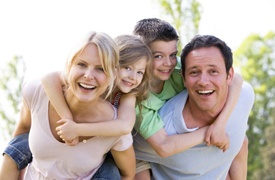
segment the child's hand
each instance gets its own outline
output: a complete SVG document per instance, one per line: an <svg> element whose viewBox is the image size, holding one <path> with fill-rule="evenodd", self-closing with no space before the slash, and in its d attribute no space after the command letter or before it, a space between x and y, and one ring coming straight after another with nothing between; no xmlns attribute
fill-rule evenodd
<svg viewBox="0 0 275 180"><path fill-rule="evenodd" d="M214 125L216 124L211 124L213 125L210 125L206 133L205 138L205 142L206 142L208 146L212 145L216 146L224 152L229 148L229 144L230 144L228 135L226 134L225 129L217 126Z"/></svg>
<svg viewBox="0 0 275 180"><path fill-rule="evenodd" d="M69 119L62 119L57 122L57 123L62 125L56 127L56 129L57 133L64 142L69 145L76 145L79 141L78 135L77 135L75 127L76 127L76 123L73 121Z"/></svg>

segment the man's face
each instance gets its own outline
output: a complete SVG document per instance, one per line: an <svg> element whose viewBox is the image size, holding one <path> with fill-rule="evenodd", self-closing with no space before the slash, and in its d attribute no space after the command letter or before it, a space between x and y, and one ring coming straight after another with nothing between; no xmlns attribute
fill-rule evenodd
<svg viewBox="0 0 275 180"><path fill-rule="evenodd" d="M197 49L192 51L187 55L185 65L186 65L185 70L184 78L186 87L189 93L189 102L191 107L196 108L200 110L209 112L214 115L220 112L224 105L227 99L228 91L228 85L230 85L233 77L233 68L231 68L227 76L226 72L225 63L222 55L219 49L215 47L209 47Z"/></svg>
<svg viewBox="0 0 275 180"><path fill-rule="evenodd" d="M153 54L154 59L153 60L153 73L154 77L158 80L164 81L169 79L177 63L177 41L175 40L167 42L158 40L160 41L155 41L150 44L150 48Z"/></svg>

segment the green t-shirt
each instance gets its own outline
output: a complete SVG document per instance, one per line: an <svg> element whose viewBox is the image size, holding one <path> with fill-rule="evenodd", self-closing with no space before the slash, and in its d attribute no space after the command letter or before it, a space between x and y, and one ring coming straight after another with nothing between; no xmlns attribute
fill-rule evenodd
<svg viewBox="0 0 275 180"><path fill-rule="evenodd" d="M161 129L164 125L162 120L158 114L158 110L165 104L165 102L180 92L184 89L184 87L181 74L180 73L180 68L177 66L174 71L171 75L169 79L165 81L163 89L161 93L159 94L154 93L150 92L149 97L149 98L141 103L142 105L142 109L141 113L142 115L142 119L139 119L138 116L134 127L137 132L145 139L149 138L151 136ZM140 109L136 108L136 114L140 114L139 110Z"/></svg>

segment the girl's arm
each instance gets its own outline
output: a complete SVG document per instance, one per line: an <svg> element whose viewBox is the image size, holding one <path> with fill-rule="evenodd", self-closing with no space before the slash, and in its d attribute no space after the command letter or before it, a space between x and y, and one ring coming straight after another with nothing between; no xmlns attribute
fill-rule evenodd
<svg viewBox="0 0 275 180"><path fill-rule="evenodd" d="M124 151L119 151L111 150L112 155L116 164L119 169L121 175L121 179L124 180L130 180L134 179L136 168L136 166L135 155L134 150L132 145L131 147Z"/></svg>
<svg viewBox="0 0 275 180"><path fill-rule="evenodd" d="M62 77L62 73L60 72L52 72L42 77L41 81L45 91L51 103L57 112L60 117L66 119L73 119L72 114L69 108L68 107L67 103L65 100L62 88L64 85L64 83Z"/></svg>
<svg viewBox="0 0 275 180"><path fill-rule="evenodd" d="M63 124L59 126L56 129L59 133L62 138L66 140L73 138L76 136L119 136L130 133L132 131L135 121L136 116L135 107L136 99L135 95L131 94L126 94L122 96L120 100L120 104L118 110L118 118L115 120L107 120L103 122L89 123L77 123L73 122L63 119L57 122Z"/></svg>
<svg viewBox="0 0 275 180"><path fill-rule="evenodd" d="M227 122L230 116L238 101L243 81L241 74L235 73L233 77L233 79L232 83L229 88L229 94L225 106L220 114L213 124L211 125L210 126L206 134L205 138L205 142L209 145L214 145L218 147L224 151L228 149L229 147L229 140L225 130Z"/></svg>

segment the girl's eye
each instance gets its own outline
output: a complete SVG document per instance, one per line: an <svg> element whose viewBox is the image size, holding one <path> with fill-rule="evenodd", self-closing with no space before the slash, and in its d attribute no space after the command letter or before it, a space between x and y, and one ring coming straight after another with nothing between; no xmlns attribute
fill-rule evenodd
<svg viewBox="0 0 275 180"><path fill-rule="evenodd" d="M132 69L129 67L125 67L126 70L129 71Z"/></svg>
<svg viewBox="0 0 275 180"><path fill-rule="evenodd" d="M140 71L136 72L139 73L137 74L143 76L144 74L144 72Z"/></svg>

